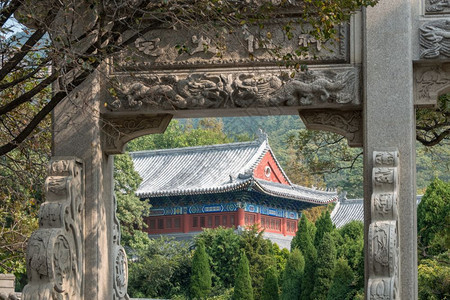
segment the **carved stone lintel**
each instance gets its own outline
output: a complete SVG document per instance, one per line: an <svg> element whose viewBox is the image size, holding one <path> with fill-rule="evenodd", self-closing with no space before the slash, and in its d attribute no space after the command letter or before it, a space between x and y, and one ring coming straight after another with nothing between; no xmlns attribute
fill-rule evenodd
<svg viewBox="0 0 450 300"><path fill-rule="evenodd" d="M123 153L123 148L127 142L135 138L146 134L163 133L167 127L173 115L165 114L161 114L159 115L149 115L121 116L117 117L108 115L104 115L102 119L103 125L102 129L103 131L103 148L106 154L118 154Z"/></svg>
<svg viewBox="0 0 450 300"><path fill-rule="evenodd" d="M220 72L181 74L177 75L157 74L150 76L116 77L118 84L109 89L114 91L105 103L106 110L114 112L145 111L169 112L179 110L187 110L247 108L284 107L333 108L344 108L359 107L361 103L359 90L360 86L359 69L355 67L336 68L332 71L320 68L303 73L298 73L292 79L288 74L281 72L279 68L261 70L260 72L248 73L235 70L224 70Z"/></svg>
<svg viewBox="0 0 450 300"><path fill-rule="evenodd" d="M82 162L77 159L64 157L58 158L51 158L48 175L45 186L47 201L42 204L39 214L39 222L40 228L32 234L28 243L26 260L29 283L24 287L22 300L63 299L83 299L83 269L84 261L83 257L84 245L83 235L84 221L84 179Z"/></svg>
<svg viewBox="0 0 450 300"><path fill-rule="evenodd" d="M446 0L425 0L425 14L449 14L450 12L450 3Z"/></svg>
<svg viewBox="0 0 450 300"><path fill-rule="evenodd" d="M320 111L312 110L300 110L299 114L306 127L311 130L324 130L333 132L344 136L347 138L349 146L354 147L362 147L363 140L362 135L362 113L360 110L348 111L328 111L318 110Z"/></svg>
<svg viewBox="0 0 450 300"><path fill-rule="evenodd" d="M419 29L420 54L420 58L425 59L450 58L450 19L440 19L423 24Z"/></svg>
<svg viewBox="0 0 450 300"><path fill-rule="evenodd" d="M437 106L437 101L440 95L450 92L450 64L438 64L440 65L426 66L414 65L414 100L415 106L424 107L433 107Z"/></svg>

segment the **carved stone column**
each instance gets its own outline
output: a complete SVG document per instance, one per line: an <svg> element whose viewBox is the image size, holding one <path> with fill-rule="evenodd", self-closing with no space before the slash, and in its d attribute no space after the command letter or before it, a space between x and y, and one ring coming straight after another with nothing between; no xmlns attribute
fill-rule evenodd
<svg viewBox="0 0 450 300"><path fill-rule="evenodd" d="M399 267L398 246L397 214L398 210L397 206L398 200L397 201L399 183L398 176L398 151L373 151L373 158L372 182L371 213L372 221L369 227L368 239L369 265L369 269L368 292L367 299L398 299L398 271Z"/></svg>
<svg viewBox="0 0 450 300"><path fill-rule="evenodd" d="M39 230L33 233L28 243L27 256L28 283L23 290L23 300L72 299L83 299L84 255L84 207L85 203L84 176L83 163L75 158L55 157L49 163L49 175L45 181L46 201L41 207L39 213Z"/></svg>
<svg viewBox="0 0 450 300"><path fill-rule="evenodd" d="M364 37L363 50L364 95L363 108L364 140L364 175L365 261L366 299L402 299L413 300L418 298L417 283L417 240L415 167L415 118L413 88L413 58L412 41L414 33L412 29L412 6L416 1L404 0L380 1L373 7L365 9L363 19L363 33ZM399 271L398 285L396 267ZM395 202L399 207L395 211Z"/></svg>

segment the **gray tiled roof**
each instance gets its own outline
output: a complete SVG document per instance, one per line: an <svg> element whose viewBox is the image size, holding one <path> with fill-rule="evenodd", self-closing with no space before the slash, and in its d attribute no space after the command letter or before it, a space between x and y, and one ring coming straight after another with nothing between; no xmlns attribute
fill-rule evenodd
<svg viewBox="0 0 450 300"><path fill-rule="evenodd" d="M141 198L165 196L188 195L226 192L251 188L260 192L285 198L319 204L328 203L337 199L336 192L319 191L314 189L293 185L282 171L289 185L285 185L254 178L253 171L267 152L272 151L267 141L267 137L264 133L256 141L206 146L192 147L162 150L142 151L130 153L136 170L143 180L135 195Z"/></svg>
<svg viewBox="0 0 450 300"><path fill-rule="evenodd" d="M357 220L363 222L364 220L364 208L363 199L348 199L344 198L339 200L333 210L331 214L331 218L334 225L339 228L352 221ZM422 198L422 195L417 195L417 204L419 204Z"/></svg>

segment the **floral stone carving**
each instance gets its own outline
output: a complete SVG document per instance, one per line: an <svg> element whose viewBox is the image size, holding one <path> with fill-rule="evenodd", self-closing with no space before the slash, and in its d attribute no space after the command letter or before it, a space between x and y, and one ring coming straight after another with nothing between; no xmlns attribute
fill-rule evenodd
<svg viewBox="0 0 450 300"><path fill-rule="evenodd" d="M425 3L425 13L428 14L446 14L450 13L450 3L446 0L426 0Z"/></svg>
<svg viewBox="0 0 450 300"><path fill-rule="evenodd" d="M213 73L196 73L185 76L171 75L158 75L136 78L116 77L119 84L112 88L114 92L104 106L110 111L148 110L155 111L163 111L203 109L236 108L285 106L295 107L300 106L339 107L360 105L359 88L359 70L355 68L345 68L337 71L319 70L298 74L293 78L278 71L260 73L224 72L219 74Z"/></svg>
<svg viewBox="0 0 450 300"><path fill-rule="evenodd" d="M46 180L45 186L46 194L46 202L42 204L39 214L39 222L40 228L32 234L27 247L27 258L28 282L23 291L23 300L72 299L83 299L83 253L84 244L83 239L84 215L84 185L83 164L76 158L52 158L49 165L49 175Z"/></svg>
<svg viewBox="0 0 450 300"><path fill-rule="evenodd" d="M116 215L117 205L116 200L114 196L114 204L113 227L113 236L114 258L113 281L113 287L114 291L113 300L129 300L129 297L127 293L128 279L128 270L127 257L126 253L124 249L120 244L121 237L120 230L120 224L118 219Z"/></svg>

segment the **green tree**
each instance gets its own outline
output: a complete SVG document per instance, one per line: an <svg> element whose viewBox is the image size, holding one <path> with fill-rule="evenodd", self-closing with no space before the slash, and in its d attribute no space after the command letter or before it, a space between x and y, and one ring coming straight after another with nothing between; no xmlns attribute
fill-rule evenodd
<svg viewBox="0 0 450 300"><path fill-rule="evenodd" d="M240 233L241 241L241 249L245 252L249 262L250 275L252 279L253 292L255 299L260 299L266 270L270 267L276 268L276 260L273 254L273 247L271 241L263 238L263 231L260 231L257 226L252 226Z"/></svg>
<svg viewBox="0 0 450 300"><path fill-rule="evenodd" d="M146 226L143 217L148 216L150 207L149 203L141 200L135 196L135 192L139 186L141 179L139 175L134 169L132 159L127 153L123 155L116 155L114 162L114 179L115 183L114 188L117 205L117 216L121 225L121 242L124 246L130 256L132 256L134 251L145 248L145 246L149 240L147 234L142 231Z"/></svg>
<svg viewBox="0 0 450 300"><path fill-rule="evenodd" d="M315 222L316 230L317 228L316 233L314 239L314 244L317 248L323 237L325 233L329 232L333 232L334 226L331 220L330 214L331 213L327 210L322 213L320 218Z"/></svg>
<svg viewBox="0 0 450 300"><path fill-rule="evenodd" d="M436 255L445 251L450 248L450 184L437 179L435 179L428 187L417 209L418 229L419 255L426 258L431 255Z"/></svg>
<svg viewBox="0 0 450 300"><path fill-rule="evenodd" d="M286 263L286 266L284 271L282 288L281 299L284 300L295 300L299 299L301 292L301 279L304 271L305 265L305 261L303 256L301 252L298 248L292 249L292 251Z"/></svg>
<svg viewBox="0 0 450 300"><path fill-rule="evenodd" d="M233 295L232 300L253 300L254 298L253 294L252 281L250 276L249 267L249 262L245 253L246 252L242 252L240 256L240 260L236 274L234 290L234 294Z"/></svg>
<svg viewBox="0 0 450 300"><path fill-rule="evenodd" d="M131 297L138 298L154 298L158 297L171 299L179 295L186 296L189 290L191 269L192 256L189 243L182 241L178 241L165 237L155 239L151 239L144 249L140 249L134 254L133 259L129 261L129 271L128 292Z"/></svg>
<svg viewBox="0 0 450 300"><path fill-rule="evenodd" d="M264 279L262 291L261 296L261 300L278 300L280 299L279 292L279 287L278 283L277 272L275 268L269 267L266 271L266 273Z"/></svg>
<svg viewBox="0 0 450 300"><path fill-rule="evenodd" d="M220 227L213 229L207 228L201 233L195 237L196 243L204 243L206 251L210 260L209 262L212 270L214 292L223 288L229 288L233 286L235 281L235 271L239 262L240 244L240 236L234 232L234 228L227 228Z"/></svg>
<svg viewBox="0 0 450 300"><path fill-rule="evenodd" d="M332 283L334 269L336 260L336 252L335 243L332 236L330 232L326 232L323 237L319 245L318 250L320 254L317 258L316 268L315 272L314 281L314 286L313 291L310 297L312 299L321 300L326 298Z"/></svg>
<svg viewBox="0 0 450 300"><path fill-rule="evenodd" d="M334 270L334 274L330 288L326 299L331 300L351 300L354 296L352 284L354 279L354 275L353 271L344 258L339 258L336 262Z"/></svg>
<svg viewBox="0 0 450 300"><path fill-rule="evenodd" d="M317 255L317 251L314 245L314 237L316 232L316 228L314 224L308 221L307 217L303 215L300 220L297 232L291 243L291 248L292 250L296 248L300 249L304 256L305 262L305 267L304 274L301 281L302 292L301 293L301 299L309 300L314 287L314 277Z"/></svg>
<svg viewBox="0 0 450 300"><path fill-rule="evenodd" d="M450 262L449 255L448 253L438 259L422 259L418 267L418 282L419 284L418 289L419 299L427 300L450 299Z"/></svg>
<svg viewBox="0 0 450 300"><path fill-rule="evenodd" d="M364 289L364 224L359 221L353 221L348 223L338 230L341 237L337 245L337 257L345 259L351 268L353 272L355 277L353 289L358 290Z"/></svg>
<svg viewBox="0 0 450 300"><path fill-rule="evenodd" d="M211 288L211 275L208 256L205 250L205 245L201 242L199 242L195 251L192 262L192 270L190 288L190 297L194 299L205 299L210 294Z"/></svg>

